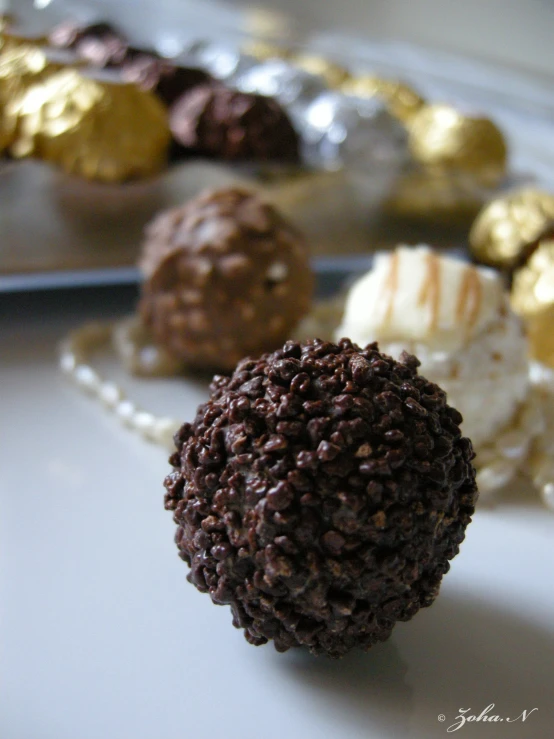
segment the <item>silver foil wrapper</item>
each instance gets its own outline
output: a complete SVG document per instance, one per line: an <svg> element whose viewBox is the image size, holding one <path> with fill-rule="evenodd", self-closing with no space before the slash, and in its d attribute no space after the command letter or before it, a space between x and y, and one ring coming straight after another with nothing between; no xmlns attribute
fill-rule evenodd
<svg viewBox="0 0 554 739"><path fill-rule="evenodd" d="M347 167L355 171L371 173L377 171L387 173L387 179L396 176L408 160L407 134L402 124L390 114L385 103L380 98L366 99L350 97L334 91L327 91L317 97L303 108L298 105L292 116L300 131L304 144L303 156L310 166L331 170Z"/></svg>

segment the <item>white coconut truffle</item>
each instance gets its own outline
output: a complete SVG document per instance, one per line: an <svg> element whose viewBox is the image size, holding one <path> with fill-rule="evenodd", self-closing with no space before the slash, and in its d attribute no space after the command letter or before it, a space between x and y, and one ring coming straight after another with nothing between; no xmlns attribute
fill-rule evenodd
<svg viewBox="0 0 554 739"><path fill-rule="evenodd" d="M401 246L392 252L378 254L372 269L355 283L348 293L342 322L336 332L337 339L345 336L362 346L375 341L379 342L380 350L396 358L405 350L416 355L421 362L420 373L447 390L449 403L459 409L464 417L463 432L472 439L477 450L509 423L529 392L527 343L520 321L510 309L500 276L494 270L474 266L458 259L438 253L426 246L409 247Z"/></svg>

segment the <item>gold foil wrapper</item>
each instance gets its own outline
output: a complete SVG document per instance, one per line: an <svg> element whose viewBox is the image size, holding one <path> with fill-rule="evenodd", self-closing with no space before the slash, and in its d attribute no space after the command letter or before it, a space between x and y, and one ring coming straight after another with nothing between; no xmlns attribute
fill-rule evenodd
<svg viewBox="0 0 554 739"><path fill-rule="evenodd" d="M554 219L554 195L534 188L523 188L496 199L487 204L477 217L471 229L469 237L472 254L480 262L504 269L511 270L524 262L527 255L534 245L549 228Z"/></svg>
<svg viewBox="0 0 554 739"><path fill-rule="evenodd" d="M381 97L386 103L390 113L402 122L406 124L425 103L424 99L409 85L399 80L382 78L377 76L366 74L347 79L342 86L342 91L346 94L364 98Z"/></svg>
<svg viewBox="0 0 554 739"><path fill-rule="evenodd" d="M41 83L31 86L13 107L18 120L18 139L13 148L15 155L31 155L55 163L67 172L107 182L115 182L152 175L163 168L166 163L170 137L166 109L153 94L142 90L134 85L94 79L72 69L66 69L50 76Z"/></svg>
<svg viewBox="0 0 554 739"><path fill-rule="evenodd" d="M50 61L47 56L38 46L23 44L19 46L4 48L0 54L0 151L9 147L16 140L18 121L13 109L13 103L26 92L29 86L60 69L60 65Z"/></svg>
<svg viewBox="0 0 554 739"><path fill-rule="evenodd" d="M526 264L515 272L512 289L511 300L514 310L525 318L539 315L554 307L554 234L553 237L540 242ZM554 335L554 324L551 331Z"/></svg>
<svg viewBox="0 0 554 739"><path fill-rule="evenodd" d="M487 187L494 187L505 177L507 162L507 147L502 133L491 120L481 117L466 116L452 106L441 104L423 105L411 118L408 125L410 150L415 160L425 166L440 167L469 174L478 184Z"/></svg>
<svg viewBox="0 0 554 739"><path fill-rule="evenodd" d="M515 273L512 287L511 300L513 309L523 317L526 322L531 354L533 358L554 367L554 233L552 238L548 238L540 242L526 264Z"/></svg>
<svg viewBox="0 0 554 739"><path fill-rule="evenodd" d="M301 54L290 57L291 62L299 68L311 74L317 75L323 78L328 87L335 89L340 89L350 77L349 71L345 68L319 55Z"/></svg>

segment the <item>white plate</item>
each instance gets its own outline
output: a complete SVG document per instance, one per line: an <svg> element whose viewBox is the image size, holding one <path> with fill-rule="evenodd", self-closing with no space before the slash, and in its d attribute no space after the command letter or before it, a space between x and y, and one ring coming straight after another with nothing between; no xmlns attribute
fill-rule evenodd
<svg viewBox="0 0 554 739"><path fill-rule="evenodd" d="M0 736L4 739L278 739L391 739L444 737L463 708L478 716L491 703L503 723L468 723L456 732L461 737L544 739L554 734L554 590L553 586L554 516L539 507L533 492L524 490L492 510L479 510L435 604L395 630L391 639L366 654L352 654L339 663L295 651L280 655L270 646L252 648L232 626L229 609L215 606L185 580L187 569L176 553L172 515L164 511L162 481L168 469L165 452L130 434L62 378L56 366L55 342L86 313L113 313L111 305L80 310L76 300L59 310L33 308L26 318L23 298L19 298L17 324L6 314L0 322L0 354L2 358L0 471L0 614L2 682L0 693ZM203 384L179 381L135 384L133 392L154 409L189 419L206 392ZM524 723L506 721L537 708Z"/></svg>

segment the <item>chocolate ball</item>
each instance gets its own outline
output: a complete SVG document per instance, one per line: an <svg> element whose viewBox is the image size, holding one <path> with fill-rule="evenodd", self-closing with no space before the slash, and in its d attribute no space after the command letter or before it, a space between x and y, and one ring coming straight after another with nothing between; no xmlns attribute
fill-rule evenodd
<svg viewBox="0 0 554 739"><path fill-rule="evenodd" d="M85 31L85 27L73 20L66 20L54 27L48 35L48 41L50 45L57 48L70 49L74 49L76 44L80 39Z"/></svg>
<svg viewBox="0 0 554 739"><path fill-rule="evenodd" d="M303 645L313 653L339 657L355 647L365 650L389 637L396 622L410 620L420 608L432 605L450 561L458 552L477 499L472 443L460 433L461 413L447 405L445 392L417 373L418 359L404 353L400 362L380 353L376 343L362 349L345 338L337 345L316 339L302 344L289 341L275 353L241 361L231 376L214 376L209 400L198 409L194 422L184 424L175 437L177 449L170 459L173 470L166 479L165 507L174 512L178 553L191 568L188 578L200 591L209 593L215 604L230 604L235 627L244 629L246 640L257 646L272 640L278 652Z"/></svg>
<svg viewBox="0 0 554 739"><path fill-rule="evenodd" d="M224 160L269 161L295 163L299 161L299 137L286 113L276 100L259 95L243 93L215 85L203 85L195 88L178 99L170 109L170 127L177 143L198 154Z"/></svg>
<svg viewBox="0 0 554 739"><path fill-rule="evenodd" d="M143 89L153 92L169 107L184 93L199 85L209 83L211 79L208 73L200 69L181 67L150 53L140 53L130 58L121 66L121 73L124 81L136 84Z"/></svg>
<svg viewBox="0 0 554 739"><path fill-rule="evenodd" d="M182 207L164 212L149 225L140 266L145 276L139 308L144 322L151 330L156 341L172 354L192 367L230 370L246 355L274 349L282 343L310 307L313 287L313 278L306 245L300 234L280 216L276 210L253 194L241 189L228 188L207 192Z"/></svg>
<svg viewBox="0 0 554 739"><path fill-rule="evenodd" d="M92 65L101 67L116 66L122 63L126 58L129 52L129 44L125 37L114 27L110 23L102 22L84 26L70 20L62 23L53 29L48 37L51 45L60 48L74 49L80 57L87 60Z"/></svg>

